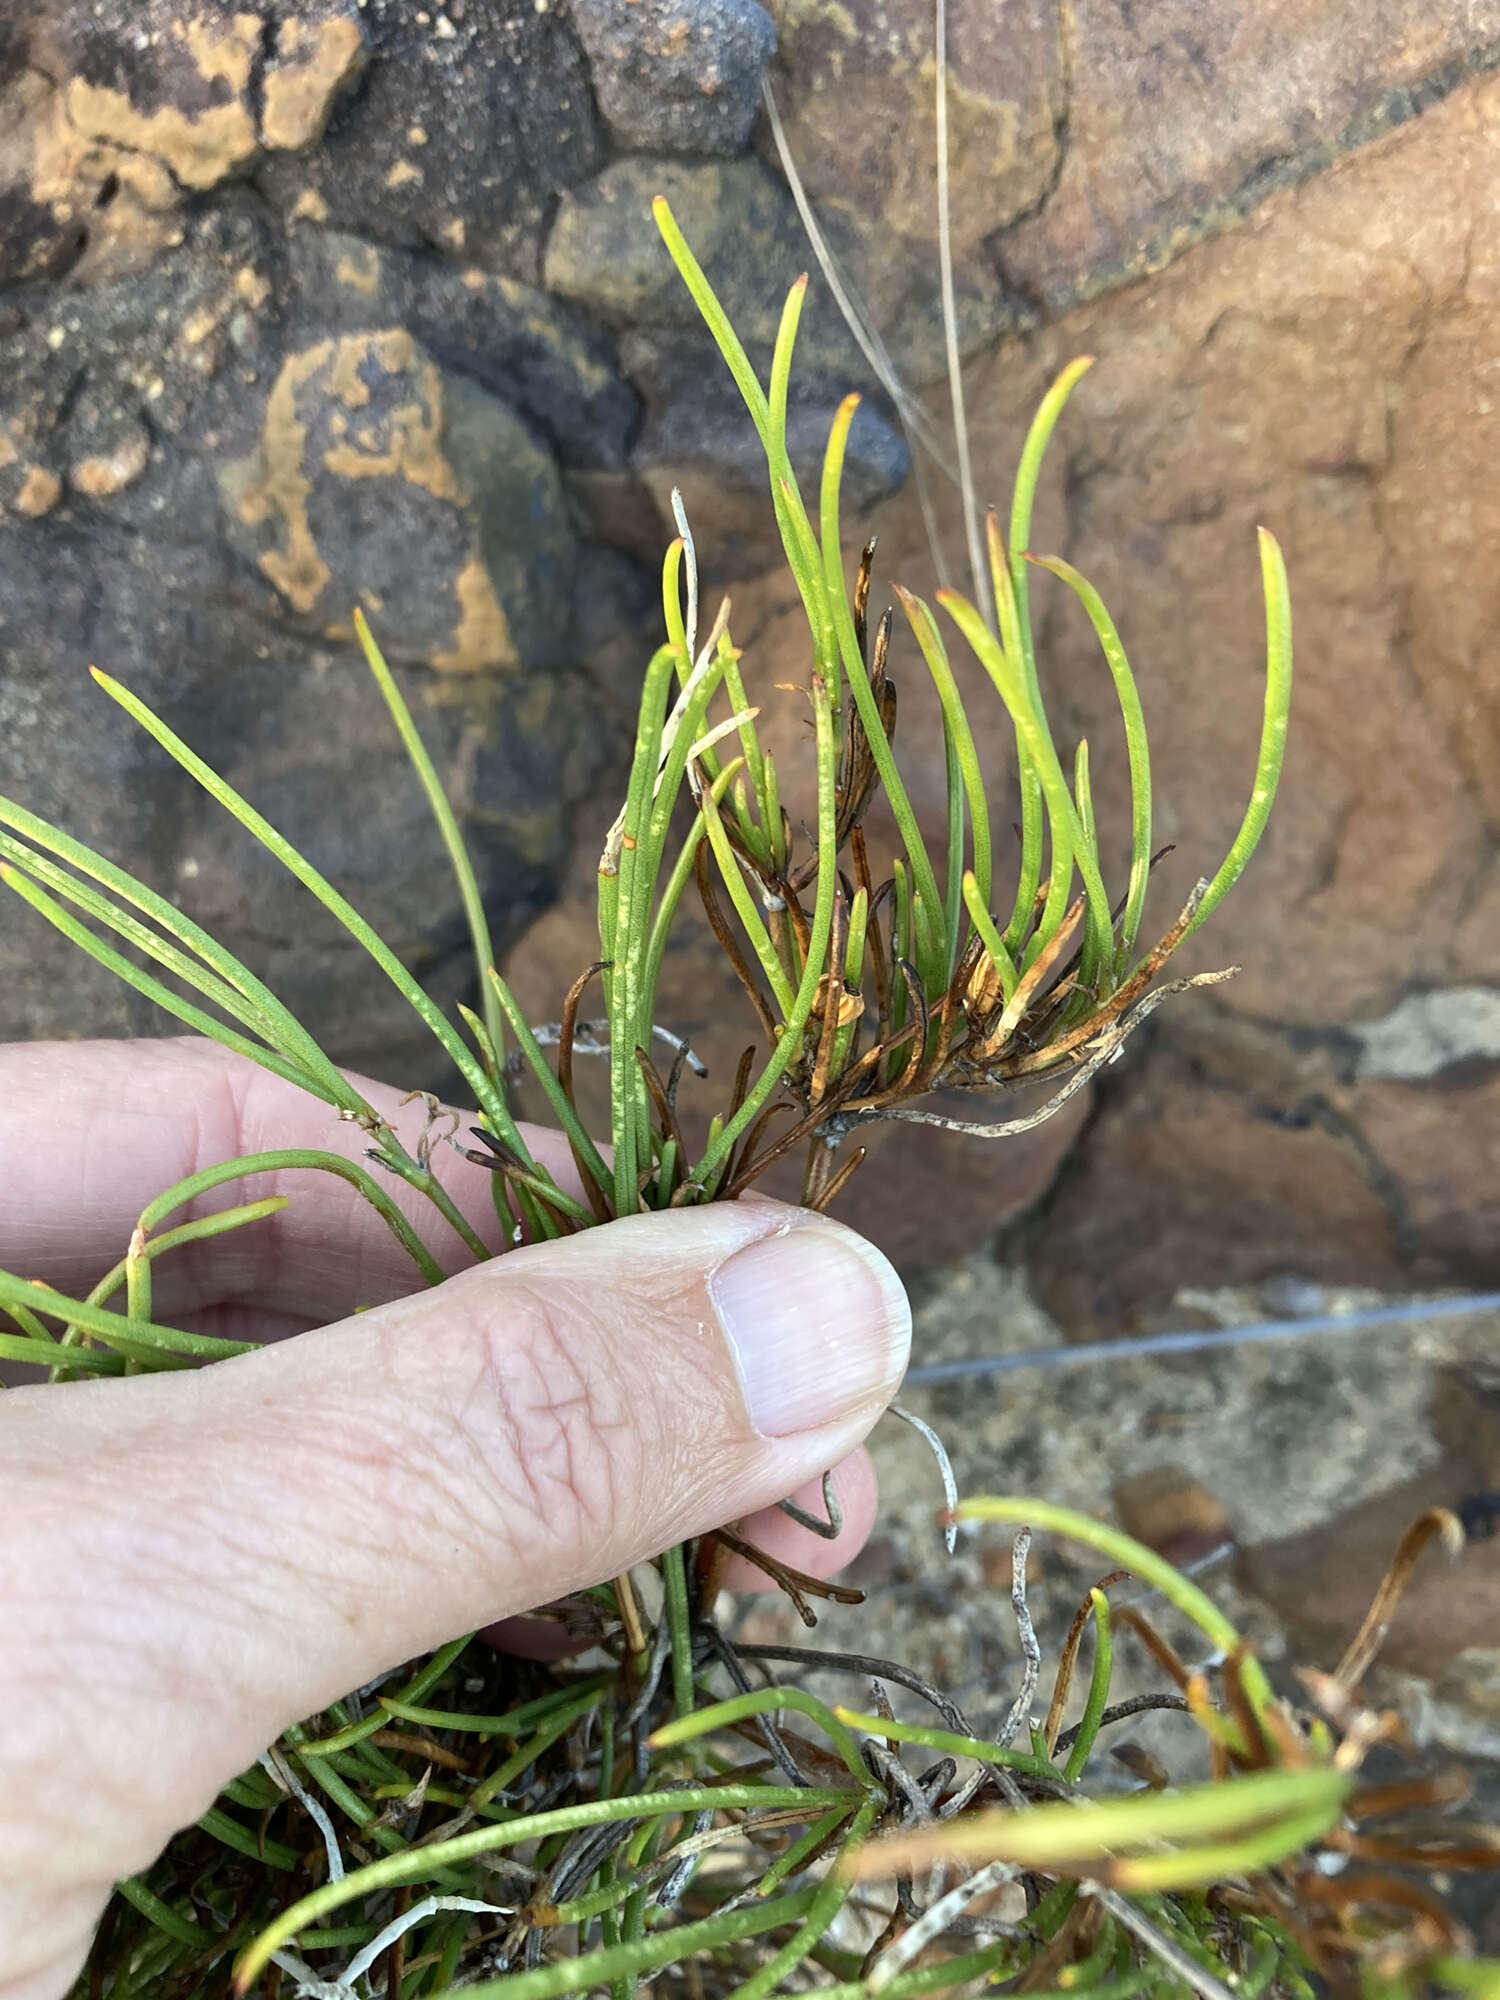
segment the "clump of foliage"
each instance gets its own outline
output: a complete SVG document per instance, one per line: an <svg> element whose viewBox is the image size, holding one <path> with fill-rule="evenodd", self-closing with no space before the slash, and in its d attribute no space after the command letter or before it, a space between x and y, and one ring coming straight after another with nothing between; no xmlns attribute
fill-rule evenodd
<svg viewBox="0 0 1500 2000"><path fill-rule="evenodd" d="M1316 1981L1385 1995L1486 1980L1437 1903L1383 1864L1464 1865L1462 1841L1411 1847L1360 1822L1441 1798L1427 1782L1359 1789L1363 1753L1392 1728L1359 1700L1368 1633L1334 1676L1308 1677L1309 1711L1281 1702L1237 1632L1192 1583L1126 1536L1041 1501L983 1498L955 1513L1009 1523L1025 1676L993 1738L899 1662L736 1645L714 1619L714 1538L588 1593L568 1613L592 1651L577 1666L531 1668L460 1636L409 1674L290 1729L143 1878L120 1884L79 1991L93 2000L255 1993L424 2000L452 1992L526 2000L606 1988L618 2000L665 1971L677 1991L759 2000L782 1984L895 2000L976 1983L1095 1996L1310 1994ZM550 1058L498 971L462 836L402 698L362 620L360 640L442 829L473 931L480 999L459 1030L330 882L156 716L105 674L100 684L334 914L429 1027L471 1092L505 1234L550 1239L642 1210L734 1197L796 1147L806 1148L804 1200L824 1207L860 1162L862 1130L880 1120L934 1120L919 1101L937 1086L983 1094L1035 1079L1055 1086L1043 1111L1003 1123L934 1122L992 1134L1023 1129L1065 1102L1175 986L1156 977L1243 871L1267 820L1278 779L1290 694L1290 614L1280 553L1261 532L1268 642L1265 720L1251 802L1227 857L1153 946L1139 945L1151 865L1151 780L1142 710L1121 640L1095 591L1067 562L1039 559L1083 604L1118 692L1134 795L1129 871L1112 898L1082 744L1065 770L1043 702L1029 614L1031 506L1045 447L1086 362L1067 368L1045 398L1023 450L1008 523L988 520L986 604L896 593L942 706L947 757L947 839L935 858L920 830L896 757L891 611L869 626L873 544L849 581L840 531L840 478L855 398L835 418L814 509L804 502L786 450L787 397L803 284L789 295L767 385L762 386L664 203L661 232L739 387L766 451L772 503L806 616L817 795L788 812L723 611L700 639L696 557L685 519L663 565L664 642L647 667L626 800L599 863L599 956L565 996ZM367 1133L370 1168L331 1152L279 1151L226 1161L168 1189L143 1213L123 1260L81 1301L0 1273L0 1354L59 1380L208 1363L244 1348L155 1323L154 1260L207 1233L254 1225L281 1197L173 1225L175 1212L226 1182L289 1168L341 1174L378 1210L427 1284L446 1275L439 1257L391 1200L382 1174L407 1182L476 1259L489 1253L443 1187L428 1136L411 1151L260 979L164 898L22 807L0 800L0 875L31 907L173 1016L313 1094ZM1214 1651L1216 1667L1194 1673L1135 1611L1129 1615L1173 1682L1155 1705L1185 1709L1209 1743L1212 1783L1102 1799L1093 1760L1102 1730L1146 1703L1111 1704L1111 1589L1127 1572L1157 1590ZM658 1068L657 985L667 943L693 885L760 1030L701 1148L690 1147L676 1104L687 1048ZM1030 1720L1041 1664L1024 1596L1030 1528L1063 1531L1116 1566L1086 1598L1058 1660L1045 1724ZM989 790L946 648L953 631L971 648L1014 726L1021 812L1017 879L1000 894ZM764 1678L774 1663L874 1676L920 1697L936 1724L830 1707L792 1679ZM612 1156L586 1130L572 1087L583 997L598 977L606 1010ZM506 1095L516 1063L539 1085L573 1148L585 1198L565 1191L529 1151ZM878 795L894 817L899 850L887 866L871 859L864 817ZM1088 1630L1094 1653L1081 1721L1064 1730L1065 1705ZM1421 1540L1423 1526L1371 1616L1375 1633ZM766 1560L801 1609L818 1585Z"/></svg>

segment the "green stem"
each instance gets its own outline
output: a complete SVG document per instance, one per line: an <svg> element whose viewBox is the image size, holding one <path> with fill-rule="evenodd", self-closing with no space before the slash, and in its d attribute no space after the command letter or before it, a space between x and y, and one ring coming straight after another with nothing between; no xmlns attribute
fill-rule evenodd
<svg viewBox="0 0 1500 2000"><path fill-rule="evenodd" d="M691 1715L696 1704L692 1656L692 1635L685 1567L685 1553L682 1545L673 1545L659 1558L664 1590L664 1614L670 1629L674 1707L679 1718Z"/></svg>

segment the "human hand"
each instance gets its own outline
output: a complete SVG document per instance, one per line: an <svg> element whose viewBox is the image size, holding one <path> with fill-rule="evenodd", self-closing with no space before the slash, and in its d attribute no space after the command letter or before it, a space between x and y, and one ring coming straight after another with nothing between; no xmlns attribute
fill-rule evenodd
<svg viewBox="0 0 1500 2000"><path fill-rule="evenodd" d="M412 1656L620 1571L678 1541L740 1518L749 1539L801 1568L829 1572L860 1546L873 1511L873 1481L858 1444L894 1392L906 1363L911 1322L900 1282L880 1254L829 1220L760 1200L633 1217L566 1240L530 1245L414 1296L406 1256L355 1190L327 1175L300 1173L225 1186L209 1208L286 1191L292 1204L275 1218L173 1251L155 1267L155 1312L165 1322L272 1345L206 1369L15 1389L0 1396L0 2000L58 2000L77 1973L113 1882L140 1870L287 1726ZM206 1042L23 1045L0 1049L0 1265L78 1296L117 1260L145 1203L197 1168L276 1145L360 1152L364 1137L324 1106ZM835 1463L846 1524L838 1542L822 1543L770 1507L792 1491L815 1509L820 1474ZM444 1184L488 1241L499 1243L486 1174L455 1156L442 1162ZM465 1261L418 1197L392 1189L443 1261ZM531 1133L538 1155L563 1178L568 1152L555 1135ZM360 1086L399 1125L394 1092Z"/></svg>

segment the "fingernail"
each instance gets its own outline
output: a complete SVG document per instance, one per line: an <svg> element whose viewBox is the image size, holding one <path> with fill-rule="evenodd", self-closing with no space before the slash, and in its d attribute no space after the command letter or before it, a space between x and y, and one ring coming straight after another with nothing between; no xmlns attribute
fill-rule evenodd
<svg viewBox="0 0 1500 2000"><path fill-rule="evenodd" d="M710 1280L710 1290L735 1358L752 1422L763 1436L778 1437L826 1424L876 1400L889 1400L905 1371L910 1345L910 1310L902 1284L884 1255L850 1231L822 1220L801 1223L738 1251L721 1265Z"/></svg>

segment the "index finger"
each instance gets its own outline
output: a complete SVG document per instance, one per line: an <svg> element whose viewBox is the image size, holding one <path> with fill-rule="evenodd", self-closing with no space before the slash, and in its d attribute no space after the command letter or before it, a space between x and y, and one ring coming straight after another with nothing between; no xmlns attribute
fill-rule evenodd
<svg viewBox="0 0 1500 2000"><path fill-rule="evenodd" d="M305 1147L362 1161L366 1135L323 1102L206 1040L171 1039L0 1045L0 1266L78 1296L123 1257L139 1214L164 1189L204 1168L254 1152ZM174 1223L273 1194L286 1194L291 1204L277 1216L168 1253L154 1269L154 1304L163 1317L214 1305L239 1303L322 1322L418 1290L423 1281L414 1262L356 1188L329 1173L276 1171L225 1184L174 1215ZM433 1154L433 1170L477 1234L493 1251L503 1247L489 1173L446 1147ZM377 1165L370 1166L446 1273L467 1267L473 1256L429 1202ZM402 1107L398 1090L357 1077L356 1085L414 1152L427 1115L421 1102ZM524 1127L537 1159L573 1190L578 1183L566 1143L556 1132Z"/></svg>

